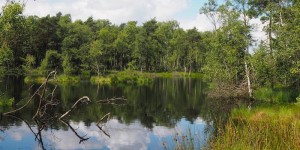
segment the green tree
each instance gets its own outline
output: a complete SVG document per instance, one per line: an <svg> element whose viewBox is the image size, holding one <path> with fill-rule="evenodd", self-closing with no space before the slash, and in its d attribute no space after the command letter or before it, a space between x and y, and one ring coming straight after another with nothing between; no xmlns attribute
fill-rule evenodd
<svg viewBox="0 0 300 150"><path fill-rule="evenodd" d="M40 69L43 69L41 70L48 72L46 71L51 71L55 70L60 71L62 68L61 63L62 65L62 61L61 54L60 55L57 51L53 50L47 50L46 55L41 64Z"/></svg>
<svg viewBox="0 0 300 150"><path fill-rule="evenodd" d="M22 59L25 55L24 51L24 47L26 39L25 18L23 15L24 6L19 3L16 3L8 1L2 9L2 13L0 17L0 46L4 54L4 59L6 59L5 56L9 56L11 53L12 55L11 61L3 60L1 61L5 63L6 61L6 67L11 66L14 68L20 68L22 64ZM7 63L11 63L13 64L9 65Z"/></svg>
<svg viewBox="0 0 300 150"><path fill-rule="evenodd" d="M90 39L92 33L89 27L85 25L80 21L76 21L75 23L66 24L68 30L66 35L62 43L63 64L64 73L69 74L67 75L74 74L80 74L82 70L85 66L84 62L87 62L88 56L89 48L89 42L91 41L91 37Z"/></svg>

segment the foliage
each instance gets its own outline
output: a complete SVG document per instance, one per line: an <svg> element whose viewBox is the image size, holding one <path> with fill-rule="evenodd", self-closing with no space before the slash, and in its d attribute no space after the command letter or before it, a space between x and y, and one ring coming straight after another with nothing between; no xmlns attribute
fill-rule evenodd
<svg viewBox="0 0 300 150"><path fill-rule="evenodd" d="M0 107L12 107L15 100L13 99L15 98L11 98L9 99L0 99Z"/></svg>
<svg viewBox="0 0 300 150"><path fill-rule="evenodd" d="M47 50L46 55L44 59L41 64L40 69L44 71L50 71L57 70L61 70L62 66L61 68L61 56L57 51L51 50Z"/></svg>
<svg viewBox="0 0 300 150"><path fill-rule="evenodd" d="M31 55L28 54L25 59L24 62L26 63L22 66L24 71L28 74L32 73L32 69L34 69L35 63L35 57Z"/></svg>
<svg viewBox="0 0 300 150"><path fill-rule="evenodd" d="M142 73L135 71L126 70L126 71L115 73L117 74L113 74L109 75L110 79L111 79L111 83L116 84L142 84L142 85L151 83L153 79Z"/></svg>
<svg viewBox="0 0 300 150"><path fill-rule="evenodd" d="M289 103L294 102L296 101L297 93L298 95L297 90L289 88L276 87L276 88L265 87L261 87L261 88L256 89L254 93L254 97L257 101L258 100L275 103Z"/></svg>
<svg viewBox="0 0 300 150"><path fill-rule="evenodd" d="M0 17L0 71L4 73L15 72L32 73L28 70L39 69L41 73L56 69L69 76L82 75L85 71L98 76L104 75L109 70L123 71L127 69L143 72L184 72L192 76L192 73L202 73L206 80L215 84L241 85L248 77L255 86L271 86L282 85L296 87L300 85L299 40L299 31L300 5L298 1L283 1L229 0L220 4L214 0L210 0L201 8L200 13L205 14L214 26L213 31L200 32L196 28L184 30L176 20L160 22L153 18L139 25L136 21L131 21L117 25L113 24L108 20L95 20L91 17L84 21L80 20L73 21L70 14L63 14L59 12L53 16L48 15L44 17L28 16L23 15L25 5L17 2L8 1L3 8ZM262 41L254 41L250 33L257 29L250 23L250 19L260 19L264 23L264 28L268 38ZM255 43L260 43L258 47L253 47ZM249 70L245 68L245 63L249 65ZM248 52L252 46L253 53ZM132 77L133 82L139 80ZM250 75L246 74L250 69Z"/></svg>

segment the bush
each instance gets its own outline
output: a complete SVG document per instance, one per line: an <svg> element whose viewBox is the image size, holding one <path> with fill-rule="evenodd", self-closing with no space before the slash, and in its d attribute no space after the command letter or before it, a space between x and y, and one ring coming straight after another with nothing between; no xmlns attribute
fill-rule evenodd
<svg viewBox="0 0 300 150"><path fill-rule="evenodd" d="M3 107L12 107L12 106L14 102L14 98L9 98L11 99L0 99L0 106Z"/></svg>

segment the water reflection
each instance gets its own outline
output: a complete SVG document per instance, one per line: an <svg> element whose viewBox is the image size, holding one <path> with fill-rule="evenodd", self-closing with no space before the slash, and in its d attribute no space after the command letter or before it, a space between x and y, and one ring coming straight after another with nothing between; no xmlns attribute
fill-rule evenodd
<svg viewBox="0 0 300 150"><path fill-rule="evenodd" d="M111 119L106 124L106 128L111 137L111 138L104 135L93 122L90 126L86 126L84 122L78 122L70 121L70 125L73 126L80 135L87 135L90 139L79 144L79 138L75 138L74 133L70 129L66 130L60 129L50 129L42 132L46 149L131 149L164 149L162 142L167 142L169 148L172 148L172 144L175 133L183 134L187 134L188 129L195 131L193 136L201 138L197 142L205 140L203 135L206 124L200 119L195 121L195 124L192 124L184 118L177 122L174 128L170 128L163 126L158 126L154 125L153 129L145 128L138 120L127 125L119 122L118 119ZM10 149L35 149L40 148L39 143L34 141L35 137L31 132L26 123L22 122L19 126L11 126L8 131L0 133L1 139L5 139L1 143L1 148ZM35 131L38 130L36 126L31 128ZM198 143L199 146L204 143Z"/></svg>
<svg viewBox="0 0 300 150"><path fill-rule="evenodd" d="M43 126L39 123L35 123L32 119L39 105L38 101L33 101L23 110L15 115L22 120L6 116L1 120L0 127L3 131L0 134L0 148L9 149L39 149L44 146L47 149L154 149L175 148L176 144L174 140L174 135L178 135L181 139L185 134L195 139L193 144L198 148L204 145L210 133L205 131L211 127L211 110L205 97L206 84L198 79L183 79L175 78L173 79L156 79L151 85L147 86L112 85L93 85L87 82L73 85L62 84L57 87L54 97L60 102L54 107L49 114L55 115L62 114L71 108L72 104L82 96L88 96L93 102L87 105L81 105L64 118L65 122L57 120L52 121ZM14 97L18 105L35 91L38 85L31 86L31 85L22 84L18 98L14 93L6 92L6 98ZM94 101L112 97L124 97L128 100L125 105L99 104ZM108 112L112 118L102 123L101 129L97 126L97 122ZM11 91L14 87L6 87L1 84L0 90L4 91ZM48 92L52 92L55 86L50 84ZM10 83L10 81L5 81L5 83ZM3 113L5 109L1 108Z"/></svg>

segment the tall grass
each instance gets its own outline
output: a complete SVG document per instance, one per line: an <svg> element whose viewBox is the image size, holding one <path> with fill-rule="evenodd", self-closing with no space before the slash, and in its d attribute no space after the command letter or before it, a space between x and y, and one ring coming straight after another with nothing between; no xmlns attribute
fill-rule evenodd
<svg viewBox="0 0 300 150"><path fill-rule="evenodd" d="M212 149L277 149L300 149L300 105L277 105L275 106L268 106L260 107L249 110L247 108L237 109L233 110L232 114L230 118L226 124L224 128L218 128L217 136L211 140L210 147Z"/></svg>
<svg viewBox="0 0 300 150"><path fill-rule="evenodd" d="M295 102L297 100L295 100L298 95L297 90L293 89L283 88L273 88L263 87L255 90L254 94L254 98L257 100L266 101L266 102L281 103Z"/></svg>

